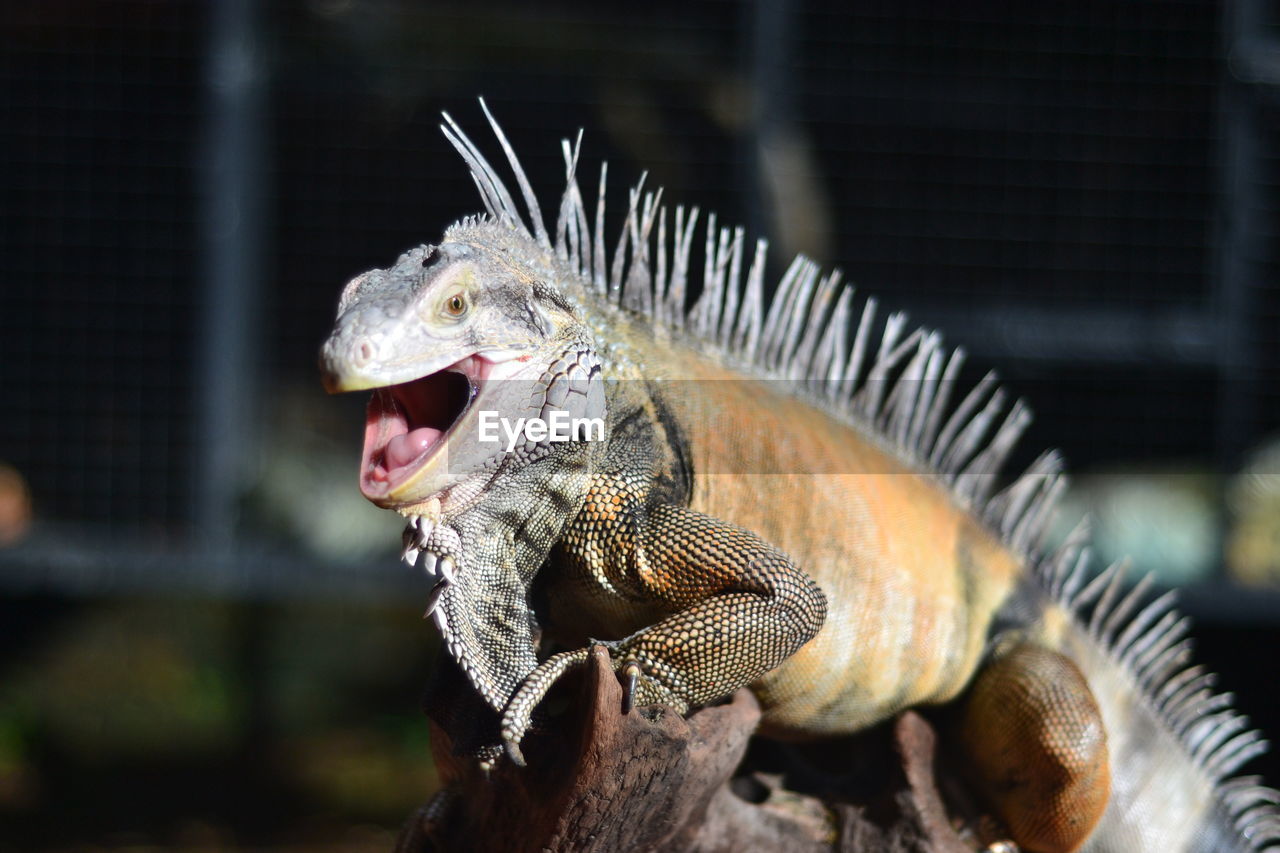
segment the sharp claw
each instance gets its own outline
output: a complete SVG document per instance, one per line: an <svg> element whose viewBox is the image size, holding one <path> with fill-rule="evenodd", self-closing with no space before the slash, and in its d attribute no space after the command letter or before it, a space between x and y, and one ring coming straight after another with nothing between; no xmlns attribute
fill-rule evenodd
<svg viewBox="0 0 1280 853"><path fill-rule="evenodd" d="M423 614L423 619L429 618L433 613L444 590L447 585L444 581L438 581L433 587L428 598L426 608Z"/></svg>
<svg viewBox="0 0 1280 853"><path fill-rule="evenodd" d="M452 583L456 576L455 571L456 571L454 562L452 558L446 556L440 559L438 565L438 570L442 578L447 582Z"/></svg>
<svg viewBox="0 0 1280 853"><path fill-rule="evenodd" d="M504 745L509 759L518 767L527 767L526 762L518 743L514 739L504 736Z"/></svg>
<svg viewBox="0 0 1280 853"><path fill-rule="evenodd" d="M635 694L637 690L640 671L639 665L634 661L629 661L624 665L623 672L625 679L622 703L622 714L628 714L633 709Z"/></svg>
<svg viewBox="0 0 1280 853"><path fill-rule="evenodd" d="M410 566L414 565L419 551L413 530L414 521L411 517L409 526L404 529L402 536L403 549L402 556L402 560Z"/></svg>
<svg viewBox="0 0 1280 853"><path fill-rule="evenodd" d="M422 568L427 575L432 578L436 577L438 557L435 553L429 552L424 552L422 560Z"/></svg>

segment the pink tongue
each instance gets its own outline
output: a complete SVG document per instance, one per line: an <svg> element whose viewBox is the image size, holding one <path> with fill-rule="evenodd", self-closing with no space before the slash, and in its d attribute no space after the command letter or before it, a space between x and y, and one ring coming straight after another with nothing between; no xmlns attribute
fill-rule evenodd
<svg viewBox="0 0 1280 853"><path fill-rule="evenodd" d="M421 427L404 434L395 436L387 444L384 453L384 465L390 471L409 464L419 457L422 453L435 443L442 434L441 430L430 427Z"/></svg>

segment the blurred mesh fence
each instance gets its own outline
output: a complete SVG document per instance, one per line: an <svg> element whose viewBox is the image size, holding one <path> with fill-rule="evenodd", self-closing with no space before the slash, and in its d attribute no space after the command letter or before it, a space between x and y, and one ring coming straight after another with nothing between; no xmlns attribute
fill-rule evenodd
<svg viewBox="0 0 1280 853"><path fill-rule="evenodd" d="M1270 5L1193 2L999 4L978 9L929 3L598 4L594 9L336 0L270 4L137 2L16 4L0 12L6 46L0 65L3 296L0 303L0 456L31 488L37 521L20 550L0 553L1 577L57 587L68 575L148 585L171 577L167 562L192 557L185 581L251 589L272 573L218 569L228 547L269 554L286 589L302 544L337 566L379 557L373 515L360 515L340 542L318 535L355 462L360 403L320 397L313 362L343 280L439 233L445 223L477 206L469 180L436 129L442 107L478 128L477 94L488 96L542 193L558 190L560 136L586 129L585 175L609 158L615 201L644 168L673 201L695 202L774 238L774 263L796 249L840 265L867 291L939 328L1010 378L1039 414L1026 451L1060 445L1076 466L1192 460L1226 474L1280 423L1275 387L1280 290L1274 283L1274 123L1267 63L1247 63L1271 34Z"/></svg>
<svg viewBox="0 0 1280 853"><path fill-rule="evenodd" d="M584 129L583 186L607 158L615 204L645 169L668 203L692 203L772 239L772 264L804 250L971 352L974 375L993 365L1037 412L1021 461L1056 445L1075 469L1128 473L1082 481L1073 501L1100 514L1099 545L1179 568L1184 579L1246 553L1263 581L1280 576L1280 279L1277 275L1277 8L1261 0L962 4L887 2L484 4L349 0L276 3L53 0L0 7L0 625L0 825L34 838L82 838L62 807L71 801L85 826L118 826L134 802L156 803L147 834L210 847L205 829L183 835L193 795L174 779L243 792L209 794L208 807L261 841L284 818L261 804L291 802L290 820L325 807L390 827L429 782L413 697L426 645L414 615L357 602L420 602L426 590L395 560L398 524L360 499L355 482L364 400L323 396L314 362L345 280L439 235L446 224L480 206L462 165L436 129L443 108L484 139L476 96L486 96L544 198L560 191L560 138ZM1188 602L1203 613L1276 625L1276 597L1214 586ZM129 765L99 754L107 729L122 743L188 752ZM1229 669L1238 635L1223 635L1215 668ZM384 849L382 834L325 849ZM1262 678L1223 678L1242 693Z"/></svg>
<svg viewBox="0 0 1280 853"><path fill-rule="evenodd" d="M586 128L587 174L602 156L614 162L614 197L646 167L672 200L691 200L775 237L775 259L796 248L840 264L867 290L939 327L1009 375L1040 414L1028 447L1060 445L1077 464L1193 458L1226 471L1278 424L1275 374L1280 295L1273 273L1274 126L1267 69L1247 66L1249 45L1270 35L1269 7L1196 2L1005 4L979 10L935 4L602 5L595 10L321 1L289 4L53 3L6 8L0 94L6 129L0 157L5 215L0 245L5 281L0 318L0 456L31 486L37 527L64 542L110 539L87 562L111 564L114 546L204 547L191 533L209 527L219 546L277 534L285 555L318 517L316 507L294 508L287 473L315 478L341 440L355 459L356 404L316 394L313 357L344 279L438 233L444 223L476 206L468 178L435 129L442 106L477 125L474 96L486 94L544 193L556 191L559 135ZM305 425L317 446L290 439ZM57 585L59 568L46 559L47 582Z"/></svg>

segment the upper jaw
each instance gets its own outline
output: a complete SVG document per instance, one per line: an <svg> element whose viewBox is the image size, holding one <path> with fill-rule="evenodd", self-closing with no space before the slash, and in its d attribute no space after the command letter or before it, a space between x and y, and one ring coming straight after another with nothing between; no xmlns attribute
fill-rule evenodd
<svg viewBox="0 0 1280 853"><path fill-rule="evenodd" d="M409 360L397 364L378 353L378 342L373 336L354 339L344 334L333 334L321 348L320 363L323 384L326 391L331 394L385 388L409 382L447 369L471 356L473 352L443 351L431 356Z"/></svg>

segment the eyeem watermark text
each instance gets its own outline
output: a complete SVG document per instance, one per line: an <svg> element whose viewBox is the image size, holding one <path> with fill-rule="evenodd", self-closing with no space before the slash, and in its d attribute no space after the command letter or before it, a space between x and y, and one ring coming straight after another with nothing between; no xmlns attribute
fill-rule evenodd
<svg viewBox="0 0 1280 853"><path fill-rule="evenodd" d="M605 432L604 418L571 418L568 412L560 410L553 411L549 420L537 417L509 419L502 416L496 411L482 409L479 413L478 438L481 442L500 442L499 427L506 438L505 452L511 453L517 445L526 441L534 442L603 441Z"/></svg>

